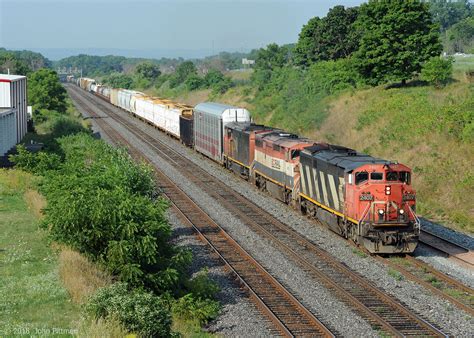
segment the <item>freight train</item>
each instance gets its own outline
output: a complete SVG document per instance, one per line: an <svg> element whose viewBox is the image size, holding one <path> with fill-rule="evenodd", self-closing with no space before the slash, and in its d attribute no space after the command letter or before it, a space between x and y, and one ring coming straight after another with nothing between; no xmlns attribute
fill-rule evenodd
<svg viewBox="0 0 474 338"><path fill-rule="evenodd" d="M416 195L411 183L411 170L406 165L373 157L348 148L311 140L283 130L252 123L250 114L246 109L212 102L200 103L194 107L147 95L140 92L103 86L88 78L68 79L69 81L136 116L163 131L245 179L282 202L290 205L309 217L321 221L333 231L363 247L371 253L379 254L412 253L417 246L420 230L420 223L415 213Z"/></svg>

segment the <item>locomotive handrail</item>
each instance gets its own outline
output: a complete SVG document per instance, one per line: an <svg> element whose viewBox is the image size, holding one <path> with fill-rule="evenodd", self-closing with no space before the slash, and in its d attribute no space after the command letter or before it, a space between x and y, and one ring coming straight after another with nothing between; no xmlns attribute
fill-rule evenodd
<svg viewBox="0 0 474 338"><path fill-rule="evenodd" d="M368 211L371 205L371 203L369 203L366 208L361 218L358 223L360 224L364 219L368 213Z"/></svg>
<svg viewBox="0 0 474 338"><path fill-rule="evenodd" d="M416 229L420 230L421 226L421 223L419 219L413 210L410 205L409 206L407 202L406 204L407 206L415 220L415 225Z"/></svg>

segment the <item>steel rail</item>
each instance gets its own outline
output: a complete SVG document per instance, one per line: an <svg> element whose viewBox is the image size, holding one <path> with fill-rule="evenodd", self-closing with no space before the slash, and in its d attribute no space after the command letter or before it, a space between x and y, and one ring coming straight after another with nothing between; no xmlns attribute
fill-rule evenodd
<svg viewBox="0 0 474 338"><path fill-rule="evenodd" d="M351 303L363 316L383 330L395 335L406 335L417 334L439 336L445 336L438 329L377 288L343 264L335 259L326 252L273 217L224 184L189 162L189 161L170 147L119 116L103 103L91 95L88 99L95 104L104 107L110 115L137 137L157 151L163 157L168 158L169 163L173 165L182 173L210 195L222 202L255 230L279 245L280 249L291 255L296 262L323 282L346 302ZM314 265L315 260L321 262L318 267ZM238 210L237 206L244 206L242 210ZM260 222L255 221L260 217ZM289 238L284 240L285 235ZM331 274L331 279L327 276ZM249 214L250 209L253 213Z"/></svg>
<svg viewBox="0 0 474 338"><path fill-rule="evenodd" d="M444 254L449 258L466 267L474 270L474 252L471 250L459 244L453 242L448 239L442 237L425 229L422 228L419 241L423 244Z"/></svg>
<svg viewBox="0 0 474 338"><path fill-rule="evenodd" d="M157 181L165 196L169 198L175 211L180 219L194 228L200 238L212 248L238 280L240 285L247 289L252 299L258 307L272 322L276 327L279 333L286 336L317 336L334 337L333 333L323 324L254 259L195 203L175 184L136 148L132 145L103 119L97 119L96 121L104 132L113 140L117 140L128 148L135 158L145 160L154 167ZM101 117L88 107L87 112L94 117ZM70 93L75 101L81 101L80 97Z"/></svg>

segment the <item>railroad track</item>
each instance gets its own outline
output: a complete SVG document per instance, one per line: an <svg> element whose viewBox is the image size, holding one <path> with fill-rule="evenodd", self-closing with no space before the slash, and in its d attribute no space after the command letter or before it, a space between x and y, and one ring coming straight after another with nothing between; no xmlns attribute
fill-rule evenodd
<svg viewBox="0 0 474 338"><path fill-rule="evenodd" d="M359 275L337 260L321 248L308 240L212 176L177 152L173 148L132 124L115 112L113 106L89 94L81 93L83 98L93 105L98 106L135 136L150 147L177 170L204 191L224 205L226 209L243 222L251 229L270 241L276 246L309 275L324 285L340 299L347 304L368 321L374 329L381 330L390 335L401 336L417 335L422 336L445 336L445 334L389 295L377 288L366 279ZM74 88L75 92L81 91Z"/></svg>
<svg viewBox="0 0 474 338"><path fill-rule="evenodd" d="M172 207L182 222L192 227L203 241L209 245L234 275L241 286L246 289L252 299L259 309L273 324L275 328L271 333L292 337L297 336L334 337L333 332L324 325L254 259L196 204L172 181L163 173L136 148L132 145L108 123L100 116L76 93L68 92L74 100L82 103L81 106L92 116L102 129L115 144L126 146L134 158L144 160L155 168L155 173L159 187L167 198L172 202Z"/></svg>
<svg viewBox="0 0 474 338"><path fill-rule="evenodd" d="M422 286L430 290L439 296L446 299L456 306L472 316L474 316L474 290L458 281L435 269L426 263L411 256L384 258L386 257L375 256L376 259L402 273L405 277Z"/></svg>
<svg viewBox="0 0 474 338"><path fill-rule="evenodd" d="M424 229L422 229L420 235L420 242L429 247L441 253L447 257L468 268L474 269L474 253L472 250L450 241Z"/></svg>

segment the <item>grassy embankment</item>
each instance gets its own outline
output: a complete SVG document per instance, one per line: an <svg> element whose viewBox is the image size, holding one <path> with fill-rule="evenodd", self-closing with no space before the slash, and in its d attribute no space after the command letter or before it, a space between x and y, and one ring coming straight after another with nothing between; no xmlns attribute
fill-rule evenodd
<svg viewBox="0 0 474 338"><path fill-rule="evenodd" d="M0 309L0 335L8 336L26 334L38 335L42 330L65 329L76 329L75 322L79 316L79 307L71 301L67 291L62 285L59 274L59 265L57 253L49 245L44 231L38 229L39 210L44 206L44 199L32 189L32 176L23 172L14 170L0 170L0 224L2 230L0 234L1 259L2 263L0 291L2 298L2 305Z"/></svg>
<svg viewBox="0 0 474 338"><path fill-rule="evenodd" d="M395 160L410 166L414 172L413 183L418 192L418 214L459 230L474 232L474 170L472 166L474 158L474 140L466 138L462 131L471 128L460 125L461 120L466 121L466 117L474 115L474 85L466 75L466 71L474 68L474 58L458 58L454 66L454 81L443 88L437 89L429 85L387 89L386 86L358 89L322 98L320 106L315 107L313 116L300 115L298 111L285 112L277 109L269 110L265 109L271 99L254 100L255 90L244 81L250 77L250 72L235 72L228 74L244 84L232 88L224 95L212 96L209 91L201 91L169 90L164 86L151 94L169 97L190 104L210 100L241 105L251 110L256 122L268 124L289 130L314 139L339 144L369 153L374 156ZM312 121L318 122L295 123L295 121Z"/></svg>

